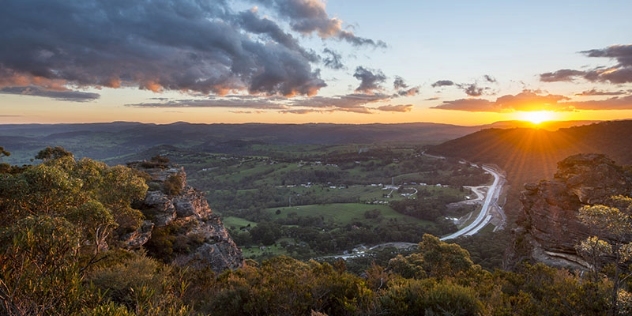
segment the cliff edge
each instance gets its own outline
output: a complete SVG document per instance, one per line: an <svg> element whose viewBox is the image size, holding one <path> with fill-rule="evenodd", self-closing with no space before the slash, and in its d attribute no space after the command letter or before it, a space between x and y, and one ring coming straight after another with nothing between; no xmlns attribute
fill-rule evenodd
<svg viewBox="0 0 632 316"><path fill-rule="evenodd" d="M521 200L526 221L525 227L528 240L532 247L531 257L536 260L550 265L577 268L585 268L587 265L576 252L575 245L593 234L590 228L582 224L577 217L578 211L584 205L602 204L610 197L614 195L632 195L632 182L629 174L612 160L601 154L577 154L569 157L558 163L558 169L552 180L526 184L521 196Z"/></svg>
<svg viewBox="0 0 632 316"><path fill-rule="evenodd" d="M210 267L216 274L228 269L235 269L241 267L244 261L241 250L233 241L218 215L213 214L203 193L187 185L184 168L175 166L164 161L159 162L153 161L129 162L128 167L147 173L149 189L144 200L135 202L134 207L142 211L146 219L139 229L125 236L123 243L127 249L136 249L141 247L154 248L161 253L162 259L168 258L171 263L179 265L185 265L201 268Z"/></svg>

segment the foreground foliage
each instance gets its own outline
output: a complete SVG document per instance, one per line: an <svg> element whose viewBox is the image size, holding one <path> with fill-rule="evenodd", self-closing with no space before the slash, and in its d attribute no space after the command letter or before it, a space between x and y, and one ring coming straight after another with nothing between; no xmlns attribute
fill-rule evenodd
<svg viewBox="0 0 632 316"><path fill-rule="evenodd" d="M343 260L326 263L312 260L305 262L287 257L276 257L260 263L248 260L242 268L215 276L210 269L199 270L165 264L158 253L154 259L142 251L130 251L119 248L120 237L137 228L144 215L131 207L133 200L143 197L147 189L143 176L124 166L109 167L102 163L88 159L76 160L61 148L51 148L37 156L44 161L40 165L18 168L6 167L0 175L0 315L307 315L311 314L349 315L600 315L614 307L610 295L614 288L620 295L615 302L620 315L629 313L631 305L625 282L610 281L606 270L595 271L590 277L541 265L522 264L516 271L488 271L473 263L468 252L455 244L448 244L431 235L424 235L415 251L407 255L398 255L358 273L351 273ZM625 278L625 269L617 272L621 281Z"/></svg>

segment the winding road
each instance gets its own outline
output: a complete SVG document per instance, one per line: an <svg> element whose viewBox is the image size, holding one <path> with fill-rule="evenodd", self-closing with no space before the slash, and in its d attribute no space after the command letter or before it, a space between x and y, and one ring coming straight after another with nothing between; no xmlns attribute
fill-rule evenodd
<svg viewBox="0 0 632 316"><path fill-rule="evenodd" d="M498 205L498 201L502 187L505 182L504 176L499 173L495 169L488 166L482 166L483 169L493 175L494 179L493 183L490 185L487 192L481 209L477 217L472 223L454 233L440 238L441 241L453 239L463 236L470 236L476 234L490 222L493 217L490 210L495 206L500 212L504 220L504 215L501 208ZM377 248L388 246L394 246L398 248L402 248L413 247L418 245L414 243L399 242L395 243L387 243L374 246L367 250L373 250ZM353 254L329 256L324 258L338 258L345 259L357 257L365 255L366 251L362 251ZM480 199L481 198L480 193L477 189L481 187L477 187L474 191Z"/></svg>
<svg viewBox="0 0 632 316"><path fill-rule="evenodd" d="M457 238L464 235L469 236L474 235L489 223L492 218L491 209L492 206L498 207L498 200L502 186L504 182L504 178L497 172L494 169L487 166L482 166L483 169L493 175L494 179L493 183L489 188L484 201L482 208L480 212L474 221L465 227L452 234L439 238L443 241Z"/></svg>

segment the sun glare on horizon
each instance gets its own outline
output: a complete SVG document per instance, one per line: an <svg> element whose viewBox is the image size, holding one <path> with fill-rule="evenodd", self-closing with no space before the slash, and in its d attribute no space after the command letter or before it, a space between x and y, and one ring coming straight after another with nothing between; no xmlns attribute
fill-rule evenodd
<svg viewBox="0 0 632 316"><path fill-rule="evenodd" d="M550 121L555 119L555 113L551 111L547 111L544 110L540 111L536 111L522 112L519 116L521 120L528 121L534 124L539 124L543 122Z"/></svg>

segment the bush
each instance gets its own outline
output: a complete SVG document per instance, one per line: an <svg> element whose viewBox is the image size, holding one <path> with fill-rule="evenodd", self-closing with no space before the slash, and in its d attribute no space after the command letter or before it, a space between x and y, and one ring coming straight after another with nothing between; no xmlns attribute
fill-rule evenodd
<svg viewBox="0 0 632 316"><path fill-rule="evenodd" d="M178 195L182 192L184 185L184 177L178 174L174 174L174 175L169 176L165 181L163 185L163 192L168 195Z"/></svg>

